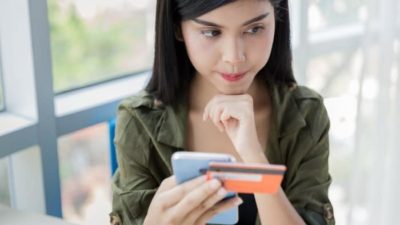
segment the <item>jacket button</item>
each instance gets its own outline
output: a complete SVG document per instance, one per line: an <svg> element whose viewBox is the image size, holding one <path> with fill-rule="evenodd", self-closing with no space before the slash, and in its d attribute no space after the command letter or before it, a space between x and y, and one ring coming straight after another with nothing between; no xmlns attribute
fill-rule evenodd
<svg viewBox="0 0 400 225"><path fill-rule="evenodd" d="M330 220L332 220L334 217L333 210L333 206L332 208L331 204L325 204L323 208L324 208L324 215L325 219Z"/></svg>
<svg viewBox="0 0 400 225"><path fill-rule="evenodd" d="M110 224L113 225L120 225L121 223L121 221L119 217L114 215L111 215L110 218Z"/></svg>

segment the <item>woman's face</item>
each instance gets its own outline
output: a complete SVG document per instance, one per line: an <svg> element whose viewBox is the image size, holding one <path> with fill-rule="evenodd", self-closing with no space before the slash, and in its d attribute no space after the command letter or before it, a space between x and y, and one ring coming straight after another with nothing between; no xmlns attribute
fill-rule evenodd
<svg viewBox="0 0 400 225"><path fill-rule="evenodd" d="M242 94L247 92L253 81L257 73L262 69L269 59L272 47L275 29L275 20L274 9L269 1L251 0L239 0L232 3L225 5L207 13L195 19L181 22L182 35L189 57L197 72L196 77L208 81L222 94Z"/></svg>

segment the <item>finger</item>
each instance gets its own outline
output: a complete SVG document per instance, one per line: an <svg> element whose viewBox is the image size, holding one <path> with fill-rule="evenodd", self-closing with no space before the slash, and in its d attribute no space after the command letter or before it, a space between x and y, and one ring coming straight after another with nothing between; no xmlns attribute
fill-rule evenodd
<svg viewBox="0 0 400 225"><path fill-rule="evenodd" d="M158 194L164 192L166 190L172 189L172 188L176 186L176 179L174 175L171 176L166 178L165 178L160 185L156 194Z"/></svg>
<svg viewBox="0 0 400 225"><path fill-rule="evenodd" d="M175 215L180 215L178 216L178 220L184 218L188 216L190 212L199 207L204 200L208 198L221 187L221 182L216 179L211 179L213 180L208 181L197 188L188 193L184 196L181 195L181 201L175 205L172 212L171 213Z"/></svg>
<svg viewBox="0 0 400 225"><path fill-rule="evenodd" d="M227 192L225 188L222 187L211 196L202 203L201 206L196 209L195 209L193 214L197 214L197 217L202 214L209 209L219 202L225 198L228 192Z"/></svg>
<svg viewBox="0 0 400 225"><path fill-rule="evenodd" d="M206 181L206 177L207 176L203 175L191 180L183 183L179 185L175 186L167 191L162 192L158 197L160 204L162 208L169 208L174 205L178 203L182 198L184 196L191 191L197 187L205 183ZM173 178L175 179L174 175Z"/></svg>
<svg viewBox="0 0 400 225"><path fill-rule="evenodd" d="M213 100L210 100L207 104L204 109L203 116L203 121L206 121L209 117L210 119L210 112L209 112L211 107L213 103Z"/></svg>
<svg viewBox="0 0 400 225"><path fill-rule="evenodd" d="M221 121L227 121L230 117L230 116L227 111L226 109L221 115L220 119L221 117Z"/></svg>
<svg viewBox="0 0 400 225"><path fill-rule="evenodd" d="M223 106L217 106L212 112L212 120L213 122L222 133L225 129L223 124L221 120L221 116L224 110Z"/></svg>
<svg viewBox="0 0 400 225"><path fill-rule="evenodd" d="M203 113L203 121L206 121L208 118L208 111L207 106L206 106Z"/></svg>
<svg viewBox="0 0 400 225"><path fill-rule="evenodd" d="M205 200L196 208L191 212L188 215L188 216L183 223L184 224L194 224L195 221L206 211L212 207L217 203L221 201L227 194L228 192L222 187L220 187L219 190L218 190L208 198Z"/></svg>
<svg viewBox="0 0 400 225"><path fill-rule="evenodd" d="M241 198L237 197L236 197L226 200L225 200L217 204L208 210L199 217L195 224L204 224L206 223L213 217L217 214L225 211L231 208L239 205L243 203L243 201Z"/></svg>
<svg viewBox="0 0 400 225"><path fill-rule="evenodd" d="M205 121L210 118L211 114L211 111L215 105L219 105L216 103L221 102L221 99L222 97L218 95L216 96L215 96L209 101L204 109L203 118L204 122Z"/></svg>

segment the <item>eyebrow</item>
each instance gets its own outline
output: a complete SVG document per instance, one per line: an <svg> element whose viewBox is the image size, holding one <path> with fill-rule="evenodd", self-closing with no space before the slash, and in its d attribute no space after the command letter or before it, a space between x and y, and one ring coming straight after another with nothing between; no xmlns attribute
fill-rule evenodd
<svg viewBox="0 0 400 225"><path fill-rule="evenodd" d="M254 18L249 20L242 24L242 26L245 26L250 24L261 20L265 18L269 15L269 13L265 13L263 14L258 16ZM222 28L222 26L212 22L206 21L196 18L195 19L191 19L195 22L204 25L209 26L218 27Z"/></svg>

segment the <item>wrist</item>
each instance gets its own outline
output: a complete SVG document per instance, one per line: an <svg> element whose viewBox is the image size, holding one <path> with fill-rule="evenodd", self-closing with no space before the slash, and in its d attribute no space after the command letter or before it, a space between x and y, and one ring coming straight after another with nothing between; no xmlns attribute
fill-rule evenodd
<svg viewBox="0 0 400 225"><path fill-rule="evenodd" d="M258 145L251 147L252 146L248 146L244 151L239 152L239 154L245 163L260 163L269 164L268 160L264 153L264 151L261 145L260 144L256 144Z"/></svg>

